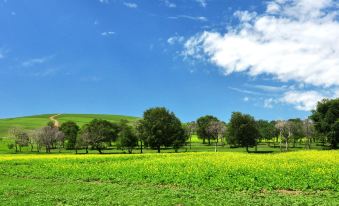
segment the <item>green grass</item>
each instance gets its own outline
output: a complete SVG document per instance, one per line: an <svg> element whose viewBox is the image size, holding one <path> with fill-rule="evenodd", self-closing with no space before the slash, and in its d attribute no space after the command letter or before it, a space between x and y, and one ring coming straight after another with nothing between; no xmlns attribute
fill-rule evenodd
<svg viewBox="0 0 339 206"><path fill-rule="evenodd" d="M40 115L14 118L0 119L0 137L4 137L8 135L8 130L13 127L20 127L25 129L30 130L45 126L49 121L49 117L56 114L43 114L45 115ZM74 121L80 126L87 123L96 118L99 119L104 119L113 122L119 122L122 118L132 122L139 118L134 117L118 115L91 114L63 114L55 118L61 123L68 121Z"/></svg>
<svg viewBox="0 0 339 206"><path fill-rule="evenodd" d="M116 155L73 155L69 154L37 155L0 155L0 202L4 205L338 205L339 151L305 151L276 154L252 154L225 152L221 153L190 153L168 154Z"/></svg>

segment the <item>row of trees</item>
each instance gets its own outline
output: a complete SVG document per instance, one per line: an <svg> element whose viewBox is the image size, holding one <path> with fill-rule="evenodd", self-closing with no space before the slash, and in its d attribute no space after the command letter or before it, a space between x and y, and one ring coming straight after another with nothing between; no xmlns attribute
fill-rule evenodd
<svg viewBox="0 0 339 206"><path fill-rule="evenodd" d="M256 121L252 116L238 112L233 112L229 124L227 124L210 115L204 116L199 118L195 121L186 124L182 124L175 114L162 107L152 108L145 111L142 119L132 124L123 120L118 124L103 120L95 119L81 128L74 122L64 122L59 129L49 122L48 126L33 131L27 132L18 128L14 128L9 131L10 136L14 139L14 144L9 146L16 149L16 151L21 151L21 147L30 145L32 151L35 144L38 152L42 147L46 147L46 152L50 152L52 148L62 148L79 150L80 149L85 149L87 154L89 148L98 150L100 154L105 149L110 147L114 141L118 148L125 150L131 153L134 148L139 146L142 154L143 147L147 147L158 150L159 154L162 147L172 147L177 151L178 149L189 142L190 148L192 142L191 138L194 133L202 140L204 144L210 144L213 140L215 144L215 151L217 151L217 145L227 143L232 146L237 147L245 147L248 152L250 147L254 147L260 142L265 140L272 141L279 144L282 151L284 143L286 152L291 142L294 148L297 141L305 140L305 148L311 149L311 143L316 137L324 143L327 142L332 148L336 149L339 139L339 99L334 100L324 100L318 103L317 109L313 111L311 117L305 120L297 119L292 119L285 121L270 121L260 120Z"/></svg>
<svg viewBox="0 0 339 206"><path fill-rule="evenodd" d="M124 119L119 123L113 123L107 120L95 119L81 128L74 122L71 121L63 123L60 128L56 127L51 123L44 127L33 131L28 131L18 128L14 128L9 131L10 137L14 138L14 143L8 146L20 152L21 148L30 145L32 152L35 144L38 153L44 145L48 154L52 148L63 148L75 150L84 149L88 154L88 149L94 149L101 153L107 148L111 146L114 142L119 149L127 150L130 154L135 147L139 146L142 154L143 146L155 149L160 153L162 146L171 147L177 150L186 143L188 136L181 122L173 112L169 112L167 109L158 107L159 108L152 108L144 112L143 118L136 123L130 123Z"/></svg>

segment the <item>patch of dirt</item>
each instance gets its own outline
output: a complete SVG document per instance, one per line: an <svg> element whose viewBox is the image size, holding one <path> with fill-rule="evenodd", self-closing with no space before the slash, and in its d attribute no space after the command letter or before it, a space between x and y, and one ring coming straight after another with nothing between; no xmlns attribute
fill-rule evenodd
<svg viewBox="0 0 339 206"><path fill-rule="evenodd" d="M54 122L54 127L58 127L56 128L60 127L60 123L59 122L56 118L57 117L61 115L62 114L59 114L51 116L50 115L49 119Z"/></svg>

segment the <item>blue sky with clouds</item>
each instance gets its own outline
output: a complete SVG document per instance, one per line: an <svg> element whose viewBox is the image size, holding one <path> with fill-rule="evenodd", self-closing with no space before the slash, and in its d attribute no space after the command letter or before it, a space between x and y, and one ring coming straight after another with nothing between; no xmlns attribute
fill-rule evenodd
<svg viewBox="0 0 339 206"><path fill-rule="evenodd" d="M191 121L202 115L211 114L228 121L232 111L239 111L251 114L257 118L270 119L284 119L298 117L305 118L317 101L325 97L332 98L339 96L339 36L338 3L334 0L274 0L270 1L248 0L143 0L137 1L109 0L0 0L0 118L47 113L104 113L140 116L145 109L155 106L164 106L175 112L183 121Z"/></svg>

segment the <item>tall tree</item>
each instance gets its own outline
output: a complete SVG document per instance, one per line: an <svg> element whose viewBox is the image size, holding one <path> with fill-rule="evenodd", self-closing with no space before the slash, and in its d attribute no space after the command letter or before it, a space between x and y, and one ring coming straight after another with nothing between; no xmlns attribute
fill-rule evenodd
<svg viewBox="0 0 339 206"><path fill-rule="evenodd" d="M74 122L72 121L68 121L61 124L60 130L64 133L66 142L66 148L69 149L74 149L76 144L77 137L79 130L80 130L78 125Z"/></svg>
<svg viewBox="0 0 339 206"><path fill-rule="evenodd" d="M156 108L151 108L145 111L142 120L140 120L139 130L142 131L141 133L146 144L153 148L157 149L158 153L160 153L161 146L173 146L175 149L185 144L186 138L185 132L182 126L180 121L173 112L169 112L166 108L162 107L154 107Z"/></svg>
<svg viewBox="0 0 339 206"><path fill-rule="evenodd" d="M276 130L275 126L273 122L271 122L264 120L259 120L257 121L257 125L259 132L260 135L259 139L262 140L272 140L276 135Z"/></svg>
<svg viewBox="0 0 339 206"><path fill-rule="evenodd" d="M220 121L215 117L210 115L206 115L206 116L201 117L197 119L197 134L200 139L203 139L203 144L205 144L206 138L208 141L209 146L210 144L211 139L213 139L213 135L208 131L209 124L214 121Z"/></svg>
<svg viewBox="0 0 339 206"><path fill-rule="evenodd" d="M339 131L337 126L339 119L339 98L335 99L331 99L333 100L325 99L323 100L317 104L316 110L312 111L312 115L310 117L314 122L315 129L321 134L325 135L326 136L331 148L333 149L337 149L338 144L339 140Z"/></svg>
<svg viewBox="0 0 339 206"><path fill-rule="evenodd" d="M89 141L89 145L94 149L98 150L101 155L103 149L112 142L116 140L118 135L119 129L118 125L117 125L106 120L94 119L88 124L84 127L83 128L82 134L86 136L86 139L90 140Z"/></svg>
<svg viewBox="0 0 339 206"><path fill-rule="evenodd" d="M121 126L121 130L119 133L118 142L119 148L123 149L127 149L129 154L131 154L133 149L138 145L138 138L133 127L126 124L122 124Z"/></svg>
<svg viewBox="0 0 339 206"><path fill-rule="evenodd" d="M249 147L252 147L256 145L260 134L257 128L256 123L253 117L247 114L243 114L239 112L233 112L231 118L228 129L229 131L229 135L232 136L236 140L237 144L243 147L246 147L246 151L249 152Z"/></svg>

